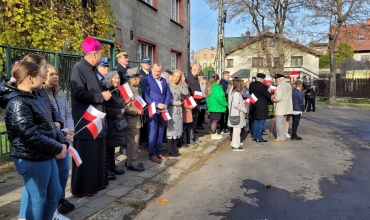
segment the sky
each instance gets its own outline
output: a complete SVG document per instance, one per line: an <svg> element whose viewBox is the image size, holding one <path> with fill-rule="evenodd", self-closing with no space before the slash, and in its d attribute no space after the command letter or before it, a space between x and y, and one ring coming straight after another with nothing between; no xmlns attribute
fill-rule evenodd
<svg viewBox="0 0 370 220"><path fill-rule="evenodd" d="M218 11L212 11L208 5L204 0L192 0L190 3L190 14L191 26L190 32L191 36L190 43L190 47L191 51L194 50L194 53L204 48L216 47L217 37L217 32L218 26L217 21ZM246 32L246 28L244 28L240 25L238 25L233 21L225 23L225 30L224 37L237 37L241 36L241 34Z"/></svg>

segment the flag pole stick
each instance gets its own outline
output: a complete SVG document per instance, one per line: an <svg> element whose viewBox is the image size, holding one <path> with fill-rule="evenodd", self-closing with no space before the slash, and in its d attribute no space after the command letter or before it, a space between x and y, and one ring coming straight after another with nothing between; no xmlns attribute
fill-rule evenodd
<svg viewBox="0 0 370 220"><path fill-rule="evenodd" d="M74 128L74 130L82 119L82 116L77 123Z"/></svg>
<svg viewBox="0 0 370 220"><path fill-rule="evenodd" d="M114 89L109 92L113 92L118 89L118 87Z"/></svg>
<svg viewBox="0 0 370 220"><path fill-rule="evenodd" d="M85 124L85 126L75 133L73 134L75 135L85 128L86 126Z"/></svg>

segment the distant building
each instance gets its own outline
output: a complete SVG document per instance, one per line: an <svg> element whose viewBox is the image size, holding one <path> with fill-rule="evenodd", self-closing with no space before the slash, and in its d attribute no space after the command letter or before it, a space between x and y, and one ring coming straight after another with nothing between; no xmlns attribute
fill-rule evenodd
<svg viewBox="0 0 370 220"><path fill-rule="evenodd" d="M180 0L124 0L109 0L110 4L116 17L117 23L115 37L117 44L124 49L128 51L129 59L133 61L139 61L147 56L154 62L158 62L162 63L164 69L180 69L185 72L188 72L190 53L190 1Z"/></svg>
<svg viewBox="0 0 370 220"><path fill-rule="evenodd" d="M328 52L328 43L314 43L311 48L316 50L317 51L321 52L323 54L327 54Z"/></svg>
<svg viewBox="0 0 370 220"><path fill-rule="evenodd" d="M370 18L367 18L367 20L365 23L351 24L347 24L342 26L340 30L336 47L336 51L339 43L343 42L347 42L353 47L354 51L354 60L357 61L370 61Z"/></svg>
<svg viewBox="0 0 370 220"><path fill-rule="evenodd" d="M249 74L249 81L259 72L265 73L266 75L270 75L269 70L266 66L266 58L261 50L260 43L265 40L269 48L268 49L273 56L273 66L279 62L279 59L272 33L267 33L257 37L251 37L233 38L225 37L225 70L230 71L231 75L234 76L241 75L238 77L247 78ZM321 53L313 49L287 39L283 38L284 51L286 60L285 59L283 74L288 77L292 71L297 71L300 75L301 78L305 76L310 79L319 79L319 58Z"/></svg>
<svg viewBox="0 0 370 220"><path fill-rule="evenodd" d="M215 67L215 59L217 54L217 50L214 48L208 49L210 48L204 48L194 54L193 61L193 63L200 65L201 68L206 68L204 67L210 66Z"/></svg>

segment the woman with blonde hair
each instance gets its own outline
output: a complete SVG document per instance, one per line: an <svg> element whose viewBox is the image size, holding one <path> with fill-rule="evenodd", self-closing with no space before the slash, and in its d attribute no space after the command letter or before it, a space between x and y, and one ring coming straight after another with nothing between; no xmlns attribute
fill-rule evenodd
<svg viewBox="0 0 370 220"><path fill-rule="evenodd" d="M233 128L231 146L233 151L243 151L242 144L240 141L240 137L241 129L245 126L246 122L245 119L245 115L247 112L241 92L242 92L244 83L242 80L238 79L234 81L234 83L233 88L230 94L229 101L229 105L228 107L229 111L228 126ZM239 117L239 122L237 123L232 123L232 121L230 121L230 117L235 117L233 116Z"/></svg>
<svg viewBox="0 0 370 220"><path fill-rule="evenodd" d="M217 134L216 130L218 121L221 119L221 114L225 112L228 105L228 101L227 103L225 96L225 92L223 90L221 85L219 85L220 79L220 77L216 74L214 74L208 83L205 89L206 101L207 108L210 113L211 125L211 139L222 139L222 135Z"/></svg>
<svg viewBox="0 0 370 220"><path fill-rule="evenodd" d="M183 130L183 117L182 108L183 102L182 104L181 96L183 92L183 85L182 81L183 73L181 70L175 70L172 75L171 81L168 83L171 93L170 104L168 107L168 111L171 117L171 119L167 121L167 135L169 150L169 156L177 157L180 156L177 146L177 140L181 137Z"/></svg>

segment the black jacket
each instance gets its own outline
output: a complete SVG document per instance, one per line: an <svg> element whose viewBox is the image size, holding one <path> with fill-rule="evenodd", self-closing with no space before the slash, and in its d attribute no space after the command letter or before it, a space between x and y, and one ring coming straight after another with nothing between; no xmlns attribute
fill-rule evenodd
<svg viewBox="0 0 370 220"><path fill-rule="evenodd" d="M272 94L268 91L268 87L262 83L258 81L250 83L249 89L250 95L254 94L257 97L258 101L253 104L251 102L250 115L255 119L267 119L269 118L268 113L268 104L271 103L271 98Z"/></svg>
<svg viewBox="0 0 370 220"><path fill-rule="evenodd" d="M307 99L315 99L316 97L317 87L307 86L306 92L307 96Z"/></svg>
<svg viewBox="0 0 370 220"><path fill-rule="evenodd" d="M22 91L4 82L0 84L0 105L2 108L6 108L4 118L8 133L8 138L12 144L13 150L11 154L12 157L35 161L41 161L48 160L53 158L62 151L62 144L69 145L61 131L55 127L52 116L52 111L50 107L50 103L36 97L35 92L31 93Z"/></svg>
<svg viewBox="0 0 370 220"><path fill-rule="evenodd" d="M198 78L198 76L195 76L191 73L189 73L186 77L186 82L188 85L189 90L189 94L190 96L194 96L195 91L197 91L201 92L200 84ZM200 100L196 99L194 99L197 104L196 108L193 109L200 109L200 105L199 104Z"/></svg>
<svg viewBox="0 0 370 220"><path fill-rule="evenodd" d="M222 79L221 79L219 84L221 85L223 90L225 94L226 100L228 99L227 88L228 90L228 83L226 82Z"/></svg>
<svg viewBox="0 0 370 220"><path fill-rule="evenodd" d="M151 71L149 71L149 74L145 74L147 73L142 69L140 69L138 73L141 75L141 79L143 79L150 75L151 73Z"/></svg>
<svg viewBox="0 0 370 220"><path fill-rule="evenodd" d="M103 105L104 99L102 95L102 86L95 72L95 68L83 58L73 66L71 76L71 92L72 114L73 119L76 127L74 132L82 131L74 135L74 139L93 139L93 137L89 130L85 128L82 130L81 129L90 122L81 118L90 105L91 105L96 109L104 113L104 107ZM99 134L97 138L102 138L106 137L106 123L104 119L102 122L102 130ZM77 122L79 124L76 126Z"/></svg>
<svg viewBox="0 0 370 220"><path fill-rule="evenodd" d="M117 64L116 70L118 71L118 74L120 78L120 85L121 85L127 82L128 81L128 77L126 76L127 74L127 70L131 67L127 66L126 68L120 64Z"/></svg>
<svg viewBox="0 0 370 220"><path fill-rule="evenodd" d="M124 104L123 99L119 91L120 90L116 90L112 92L112 96L108 101L104 101L106 113L107 125L108 130L107 135L106 141L108 149L109 148L113 148L119 146L123 146L126 144L125 139L125 131L119 131L115 125L115 124L114 120L120 118L124 118L124 114L123 116L120 110L124 108ZM104 88L104 90L112 90L116 88L111 87L113 88Z"/></svg>

